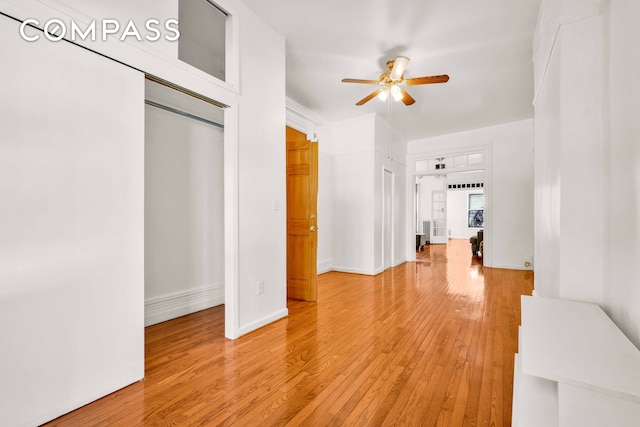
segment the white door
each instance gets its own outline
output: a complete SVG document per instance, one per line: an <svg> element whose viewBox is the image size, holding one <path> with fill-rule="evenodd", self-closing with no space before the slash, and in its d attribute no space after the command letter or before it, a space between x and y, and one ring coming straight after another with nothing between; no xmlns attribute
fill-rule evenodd
<svg viewBox="0 0 640 427"><path fill-rule="evenodd" d="M393 261L392 252L393 254L393 173L387 170L384 170L383 195L383 268L385 269L392 267Z"/></svg>
<svg viewBox="0 0 640 427"><path fill-rule="evenodd" d="M430 244L447 244L447 225L446 221L447 215L446 209L447 197L447 192L443 190L432 190L432 211L431 234Z"/></svg>
<svg viewBox="0 0 640 427"><path fill-rule="evenodd" d="M19 23L0 14L0 35L3 64L1 73L3 84L0 88L0 299L0 412L2 425L39 425L139 380L144 375L144 74L67 42L52 42L41 36L39 41L27 42L19 37Z"/></svg>

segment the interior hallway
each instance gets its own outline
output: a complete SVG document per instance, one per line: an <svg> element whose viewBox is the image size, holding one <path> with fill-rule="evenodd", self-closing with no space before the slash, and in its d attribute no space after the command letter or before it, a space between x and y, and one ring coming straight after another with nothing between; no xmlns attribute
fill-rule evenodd
<svg viewBox="0 0 640 427"><path fill-rule="evenodd" d="M318 425L356 425L457 426L510 425L513 375L513 356L517 349L517 326L520 321L520 294L532 294L534 274L530 271L487 269L471 258L468 240L451 240L445 245L427 246L415 263L406 263L374 277L332 272L319 276L317 304L289 300L289 317L233 341L224 338L224 306L217 307L146 328L146 379L53 421L50 425L237 425Z"/></svg>

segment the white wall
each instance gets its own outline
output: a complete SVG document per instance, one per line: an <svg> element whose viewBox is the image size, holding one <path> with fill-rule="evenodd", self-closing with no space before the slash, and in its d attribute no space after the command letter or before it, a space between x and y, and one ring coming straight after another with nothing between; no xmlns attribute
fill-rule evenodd
<svg viewBox="0 0 640 427"><path fill-rule="evenodd" d="M328 158L323 161L332 165L332 205L333 241L332 252L333 270L372 275L383 271L383 239L382 235L383 203L383 181L385 169L393 173L393 212L394 228L391 259L394 266L405 261L406 234L405 193L406 177L404 160L406 143L397 131L390 127L385 120L375 114L371 114L354 119L326 124L321 128L320 147Z"/></svg>
<svg viewBox="0 0 640 427"><path fill-rule="evenodd" d="M38 425L141 379L144 374L144 335L143 331L144 229L144 79L141 73L65 42L54 44L45 40L28 44L18 36L18 23L0 15L3 64L0 77L4 83L0 88L0 281L0 411L2 424L10 426Z"/></svg>
<svg viewBox="0 0 640 427"><path fill-rule="evenodd" d="M238 4L238 10L241 14L240 40L241 52L241 92L239 100L239 139L238 143L239 171L239 255L238 270L239 330L241 334L248 332L286 315L286 147L285 134L286 126L285 111L286 107L285 88L285 39L258 19L252 11ZM256 285L258 281L264 282L264 294L257 296ZM273 210L274 200L279 205L279 210ZM264 76L270 76L266 85Z"/></svg>
<svg viewBox="0 0 640 427"><path fill-rule="evenodd" d="M374 218L373 232L374 238L374 270L376 274L384 271L383 250L391 250L392 265L396 266L406 261L406 253L404 249L406 245L407 237L405 232L406 228L405 200L406 194L405 188L406 178L406 140L381 116L375 115L375 163L373 172ZM392 172L393 187L392 191L393 203L392 228L393 240L391 244L384 243L383 234L383 183L385 170Z"/></svg>
<svg viewBox="0 0 640 427"><path fill-rule="evenodd" d="M485 158L485 229L485 266L497 268L525 269L524 263L533 259L533 127L532 120L521 121L464 132L410 141L407 148L408 154L408 169L411 174L415 173L415 159L432 158L439 154L443 156L483 151ZM415 259L415 246L407 245L407 259Z"/></svg>
<svg viewBox="0 0 640 427"><path fill-rule="evenodd" d="M322 139L333 152L333 193L334 197L333 236L333 269L339 271L373 274L374 270L373 250L374 240L373 230L374 206L374 151L375 115L370 115L355 119L334 123L323 128Z"/></svg>
<svg viewBox="0 0 640 427"><path fill-rule="evenodd" d="M612 1L607 17L609 31L608 95L608 132L607 139L608 161L604 168L608 173L605 183L604 203L611 208L605 212L605 235L610 237L605 240L605 274L604 307L631 340L640 348L640 291L637 268L640 255L640 180L640 87L637 80L640 75L640 45L629 40L640 40L640 28L637 24L640 14L640 3L632 0Z"/></svg>
<svg viewBox="0 0 640 427"><path fill-rule="evenodd" d="M223 130L211 125L151 106L146 106L145 111L145 325L157 323L224 303L224 251Z"/></svg>
<svg viewBox="0 0 640 427"><path fill-rule="evenodd" d="M177 43L161 39L155 42L144 41L138 42L134 37L122 42L117 36L108 38L106 42L101 41L99 32L97 41L75 39L76 43L171 82L232 106L237 102L239 72L238 68L240 47L237 42L229 57L230 66L226 74L227 82L223 82L179 60ZM144 28L144 21L153 17L162 21L168 18L178 18L178 0L149 0L106 2L99 0L0 0L0 11L18 19L36 19L42 24L53 17L60 19L68 26L74 21L84 28L94 19L98 20L98 25L104 19L116 19L124 24L133 18L139 28ZM233 37L238 37L238 28L243 27L241 13L236 10L236 5L242 5L236 0L219 0L216 2L231 11L240 22L236 27ZM251 27L244 30L252 33Z"/></svg>
<svg viewBox="0 0 640 427"><path fill-rule="evenodd" d="M636 345L640 345L640 292L637 285L637 261L640 257L638 217L640 194L640 155L637 142L640 136L637 119L640 95L637 83L640 47L628 40L638 40L639 32L636 23L640 14L638 2L623 0L577 2L543 2L534 47L536 87L535 108L536 138L535 144L536 194L536 294L595 302L611 314L614 320Z"/></svg>
<svg viewBox="0 0 640 427"><path fill-rule="evenodd" d="M218 0L218 4L231 12L232 30L228 33L231 47L227 53L226 83L221 81L177 59L177 48L175 44L128 41L124 43L113 37L106 42L77 41L82 45L154 75L230 106L225 111L225 264L226 336L234 338L286 314L285 260L279 257L285 253L284 227L286 219L282 210L272 212L273 200L284 201L284 147L285 112L284 39L265 24L241 2L236 0ZM117 18L177 17L178 0L142 0L138 2L109 2L74 0L0 0L0 10L19 19L35 18L44 22L53 15L68 23L73 19L86 25L92 19ZM255 265L255 236L257 223L265 223L257 236L275 247ZM256 277L265 282L265 295L256 301L255 282ZM269 85L264 84L265 74L271 75Z"/></svg>
<svg viewBox="0 0 640 427"><path fill-rule="evenodd" d="M536 80L537 89L535 103L536 125L536 201L540 203L536 228L541 237L535 253L541 255L543 275L536 278L536 291L541 295L597 302L602 302L604 272L603 255L604 237L602 200L603 196L603 157L605 148L603 144L603 66L603 16L594 8L592 13L566 23L553 41L555 45L550 53L542 32L537 34L538 45L535 52ZM565 1L557 9L547 8L547 13L541 16L540 25L565 18L548 13L572 13L597 6L595 1L573 6ZM542 255L550 246L553 257ZM592 248L587 258L583 251L586 246ZM589 200L589 206L585 206L585 200Z"/></svg>
<svg viewBox="0 0 640 427"><path fill-rule="evenodd" d="M263 23L239 1L221 0L220 4L232 13L233 28L227 82L222 82L178 60L175 48L143 42L121 42L117 39L94 43L88 41L79 43L102 54L226 104L224 141L225 145L225 336L234 338L286 315L285 214L284 209L272 210L274 199L282 207L285 199L285 83L285 40ZM69 23L71 18L86 23L93 18L170 16L177 13L177 0L146 0L138 2L110 2L71 0L0 0L0 11L19 19L36 18L43 22L55 15ZM143 87L141 78L139 91L122 84L114 88L104 86L118 96L122 104L87 120L92 125L94 118L117 121L108 130L126 128L125 123L143 125ZM57 414L76 408L54 403L58 397L85 390L85 386L73 389L71 381L100 373L96 381L107 388L121 379L106 369L91 369L91 375L78 368L60 379L53 377L41 387ZM139 320L140 327L129 327L121 338L135 335L141 341L143 334L143 281L141 269L139 281L126 274L120 283L128 284L130 279L137 284L115 296L137 308L120 313L116 326L130 319ZM143 203L142 179L137 187L137 176L131 176L125 191L119 193L129 203ZM144 356L135 341L136 355L127 358L113 357L110 361L122 368L138 372ZM79 342L84 335L71 328L59 328L47 336L51 341L62 342L67 339ZM67 346L55 360L64 360L65 366L82 366L83 357L77 353L74 346ZM40 65L22 66L20 61L7 59L1 72L13 72L22 77L32 68L38 69ZM45 135L53 124L65 122L51 119L53 113L48 110L35 117ZM131 143L123 158L130 162L144 161ZM80 144L92 139L72 128L71 144ZM26 121L16 121L20 130L31 128L35 112L29 108ZM96 352L103 351L103 341L84 340L83 345ZM29 324L36 325L48 319L47 310L34 314ZM79 77L99 80L99 71L107 66L100 65ZM112 310L109 299L101 299L94 313ZM99 168L90 170L77 183L91 182ZM265 295L256 296L256 280L265 281ZM81 70L87 59L67 63L72 70ZM17 336L31 336L27 333L14 336L3 348L16 348ZM83 399L95 399L107 393L84 393ZM70 71L67 78L60 76L62 87L75 79ZM128 231L135 233L141 225L130 220ZM129 112L128 101L137 106L140 116ZM76 317L74 325L91 327L94 321L81 322ZM3 381L2 392L19 395ZM44 40L46 54L53 52L51 42ZM111 179L129 178L129 175L110 174ZM11 306L30 303L28 296ZM53 74L37 80L49 84ZM129 351L131 346L112 346L123 351ZM264 75L270 75L269 85L264 84ZM27 99L17 95L2 99ZM143 145L143 131L136 141ZM26 352L15 355L25 361ZM83 162L88 157L80 156L76 160ZM124 257L132 254L126 251L120 251ZM120 202L109 206L127 206ZM106 322L96 320L101 328ZM15 29L10 37L18 37ZM138 189L140 194L128 193ZM102 373L109 378L102 380Z"/></svg>
<svg viewBox="0 0 640 427"><path fill-rule="evenodd" d="M333 262L334 206L334 176L333 157L329 154L319 151L319 173L318 194L318 231L317 268L318 274L331 271L333 267ZM319 150L323 149L324 145L322 140L319 141Z"/></svg>
<svg viewBox="0 0 640 427"><path fill-rule="evenodd" d="M533 127L530 119L506 127L509 132L494 140L492 147L491 175L489 179L491 183L491 194L485 197L485 207L490 204L492 231L490 241L493 260L491 266L498 268L523 269L533 269L534 253L534 245L533 232L534 228L533 187ZM526 267L525 262L529 262L532 266ZM485 241L485 252L487 246Z"/></svg>
<svg viewBox="0 0 640 427"><path fill-rule="evenodd" d="M468 226L468 200L469 194L483 194L483 189L456 190L448 190L447 195L447 226L449 233L449 238L458 239L468 239L473 236L476 236L479 228Z"/></svg>

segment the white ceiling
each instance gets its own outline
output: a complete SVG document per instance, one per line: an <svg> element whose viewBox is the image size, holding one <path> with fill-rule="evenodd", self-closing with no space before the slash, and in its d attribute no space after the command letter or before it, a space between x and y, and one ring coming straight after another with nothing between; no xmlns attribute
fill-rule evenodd
<svg viewBox="0 0 640 427"><path fill-rule="evenodd" d="M532 99L533 93L532 40L541 0L270 0L243 0L247 5L286 39L286 96L332 122L375 112L387 117L389 105L377 98L358 108L354 104L378 87L371 85L341 83L342 78L377 79L385 67L386 60L401 55L411 59L405 72L405 78L442 74L450 75L449 83L409 87L408 91L417 101L411 107L392 101L390 121L408 140L472 129L533 117Z"/></svg>

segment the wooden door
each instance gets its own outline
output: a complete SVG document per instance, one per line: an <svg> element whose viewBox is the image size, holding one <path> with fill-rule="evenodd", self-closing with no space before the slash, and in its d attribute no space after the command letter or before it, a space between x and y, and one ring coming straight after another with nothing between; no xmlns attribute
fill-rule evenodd
<svg viewBox="0 0 640 427"><path fill-rule="evenodd" d="M286 131L287 153L286 157L287 173L287 298L311 301L315 301L317 293L317 198L318 176L318 145L307 140L306 135L287 126Z"/></svg>

